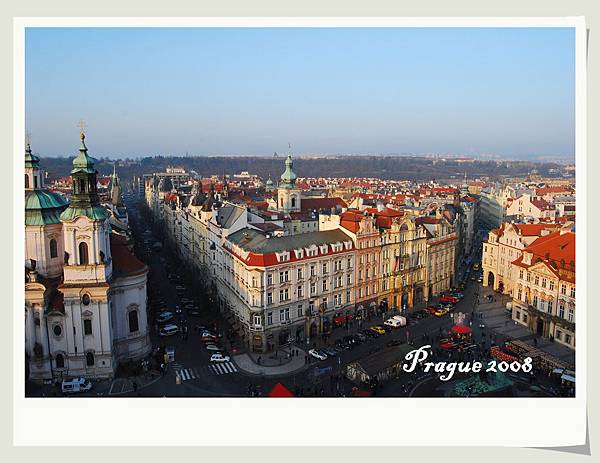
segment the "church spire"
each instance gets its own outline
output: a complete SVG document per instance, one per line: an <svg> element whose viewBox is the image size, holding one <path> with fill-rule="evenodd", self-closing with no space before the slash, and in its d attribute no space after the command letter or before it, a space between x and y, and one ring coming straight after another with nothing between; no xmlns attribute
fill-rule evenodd
<svg viewBox="0 0 600 463"><path fill-rule="evenodd" d="M80 134L81 144L79 150L79 154L73 161L73 169L71 170L72 184L72 188L71 201L69 207L65 210L61 216L61 220L72 220L79 216L84 215L93 220L103 220L108 218L108 212L100 205L100 201L97 190L97 172L94 166L94 159L88 155L88 150L85 144L85 134L83 130L83 121L79 124L81 129Z"/></svg>

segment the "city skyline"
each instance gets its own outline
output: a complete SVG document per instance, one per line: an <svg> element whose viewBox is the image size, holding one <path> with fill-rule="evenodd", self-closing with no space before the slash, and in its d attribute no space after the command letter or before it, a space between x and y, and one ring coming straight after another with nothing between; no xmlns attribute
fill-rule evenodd
<svg viewBox="0 0 600 463"><path fill-rule="evenodd" d="M505 158L544 156L574 158L575 98L574 28L464 28L408 29L396 28L296 29L290 28L198 29L37 28L26 31L26 128L32 135L33 148L46 156L69 156L76 150L77 122L81 117L88 122L93 155L122 158L155 155L267 155L285 152L290 141L294 152L319 155L354 154L458 154L475 157L492 154Z"/></svg>

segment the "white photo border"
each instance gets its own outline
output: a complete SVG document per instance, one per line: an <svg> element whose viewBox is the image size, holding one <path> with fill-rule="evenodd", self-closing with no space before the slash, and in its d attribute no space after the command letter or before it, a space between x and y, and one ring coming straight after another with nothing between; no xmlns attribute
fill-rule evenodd
<svg viewBox="0 0 600 463"><path fill-rule="evenodd" d="M191 445L210 446L304 446L308 445L379 446L500 446L559 447L585 444L586 435L587 363L586 196L586 77L587 35L584 17L540 18L450 18L446 17L380 18L225 18L15 18L13 23L14 131L13 135L14 165L14 295L13 440L15 445L58 446L118 445L171 446ZM24 321L18 310L18 301L24 302L22 275L24 256L24 201L21 186L24 166L18 160L24 151L25 115L25 30L29 27L431 27L562 27L575 29L576 103L576 143L577 221L576 247L577 287L577 389L575 398L429 398L297 399L289 400L210 398L112 398L45 399L24 397ZM201 419L210 415L210 422Z"/></svg>

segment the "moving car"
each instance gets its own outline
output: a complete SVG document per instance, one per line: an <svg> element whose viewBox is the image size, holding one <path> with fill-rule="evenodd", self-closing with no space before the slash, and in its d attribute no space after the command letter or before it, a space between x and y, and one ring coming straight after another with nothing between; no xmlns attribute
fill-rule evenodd
<svg viewBox="0 0 600 463"><path fill-rule="evenodd" d="M210 361L213 362L219 363L226 362L230 361L230 357L222 354L220 353L216 353L211 356Z"/></svg>
<svg viewBox="0 0 600 463"><path fill-rule="evenodd" d="M456 297L448 295L443 295L445 296L440 297L440 302L443 303L450 303L455 304L459 301Z"/></svg>
<svg viewBox="0 0 600 463"><path fill-rule="evenodd" d="M173 313L168 311L164 311L159 314L156 319L158 323L163 323L168 321L172 319L173 317Z"/></svg>
<svg viewBox="0 0 600 463"><path fill-rule="evenodd" d="M179 327L176 325L172 324L168 324L159 330L159 335L162 336L169 336L177 334L179 331Z"/></svg>
<svg viewBox="0 0 600 463"><path fill-rule="evenodd" d="M200 338L202 342L213 342L213 343L219 339L215 336L211 334L207 333L203 333Z"/></svg>
<svg viewBox="0 0 600 463"><path fill-rule="evenodd" d="M449 312L448 311L447 309L439 309L433 314L436 316L440 317L445 315Z"/></svg>
<svg viewBox="0 0 600 463"><path fill-rule="evenodd" d="M322 353L321 353L315 349L310 349L308 352L311 356L316 358L322 361L327 359L327 356Z"/></svg>
<svg viewBox="0 0 600 463"><path fill-rule="evenodd" d="M80 378L76 378L69 380L63 380L62 382L61 389L63 393L69 393L86 392L92 389L92 383L88 380L82 377L78 377Z"/></svg>

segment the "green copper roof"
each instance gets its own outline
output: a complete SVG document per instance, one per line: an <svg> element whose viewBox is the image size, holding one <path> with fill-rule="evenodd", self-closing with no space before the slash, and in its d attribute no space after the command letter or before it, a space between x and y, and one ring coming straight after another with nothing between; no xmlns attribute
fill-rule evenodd
<svg viewBox="0 0 600 463"><path fill-rule="evenodd" d="M281 178L280 187L287 188L292 188L294 185L296 178L297 180L297 175L292 171L293 162L290 154L288 156L285 162L286 169L280 178Z"/></svg>
<svg viewBox="0 0 600 463"><path fill-rule="evenodd" d="M29 144L27 144L25 152L25 167L35 168L38 167L39 162L39 158L37 156L33 155Z"/></svg>
<svg viewBox="0 0 600 463"><path fill-rule="evenodd" d="M96 172L94 168L95 159L87 155L87 151L88 151L84 141L85 139L85 134L81 132L81 145L79 149L79 154L73 161L73 168L71 174L79 172L89 173L92 174Z"/></svg>
<svg viewBox="0 0 600 463"><path fill-rule="evenodd" d="M72 221L81 216L85 216L92 220L98 221L105 220L111 215L109 213L103 206L97 205L96 206L86 207L75 207L69 206L60 216L60 221Z"/></svg>
<svg viewBox="0 0 600 463"><path fill-rule="evenodd" d="M36 225L40 226L49 224L60 223L60 214L67 206L66 200L59 194L42 190L34 190L25 192L25 225Z"/></svg>

